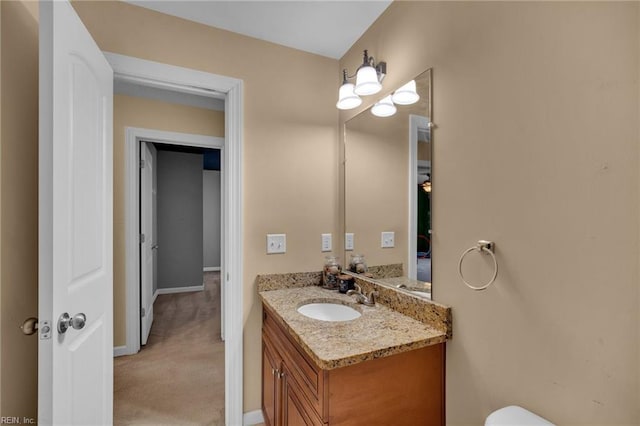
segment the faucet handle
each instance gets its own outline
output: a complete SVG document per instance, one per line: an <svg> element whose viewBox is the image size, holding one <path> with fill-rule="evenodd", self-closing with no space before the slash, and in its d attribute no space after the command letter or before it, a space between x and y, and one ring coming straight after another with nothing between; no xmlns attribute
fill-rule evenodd
<svg viewBox="0 0 640 426"><path fill-rule="evenodd" d="M378 291L374 290L372 290L367 298L368 298L371 303L374 304L376 303L376 300L379 295Z"/></svg>
<svg viewBox="0 0 640 426"><path fill-rule="evenodd" d="M358 303L362 303L363 297L364 299L364 295L362 292L361 288L358 284L354 284L355 288L356 289L352 289L348 290L346 294L349 296L355 295L358 302Z"/></svg>

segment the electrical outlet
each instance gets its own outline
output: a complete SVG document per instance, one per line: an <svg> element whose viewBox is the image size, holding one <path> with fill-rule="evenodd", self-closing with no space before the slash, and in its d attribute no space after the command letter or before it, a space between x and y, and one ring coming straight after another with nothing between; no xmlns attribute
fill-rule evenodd
<svg viewBox="0 0 640 426"><path fill-rule="evenodd" d="M286 253L286 234L267 234L267 254L277 254Z"/></svg>
<svg viewBox="0 0 640 426"><path fill-rule="evenodd" d="M381 235L381 247L384 248L393 248L395 245L395 233L393 232L382 232Z"/></svg>
<svg viewBox="0 0 640 426"><path fill-rule="evenodd" d="M321 249L322 252L330 252L332 249L332 234L328 233L326 234L322 234L321 237L322 238Z"/></svg>
<svg viewBox="0 0 640 426"><path fill-rule="evenodd" d="M354 234L352 233L346 233L345 236L345 250L354 250Z"/></svg>

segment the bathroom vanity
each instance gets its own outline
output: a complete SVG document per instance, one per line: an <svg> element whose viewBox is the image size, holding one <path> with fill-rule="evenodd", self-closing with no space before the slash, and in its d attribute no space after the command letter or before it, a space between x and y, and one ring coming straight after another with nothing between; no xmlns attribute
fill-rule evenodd
<svg viewBox="0 0 640 426"><path fill-rule="evenodd" d="M263 302L262 355L262 407L266 425L444 425L445 342L450 336L451 317L449 308L363 280L358 280L363 289L379 291L378 303L372 307L356 304L352 297L318 288L320 274L281 274L258 277L258 286ZM349 321L324 321L310 318L297 311L300 306L319 302L329 302L348 306L360 312L360 317ZM404 306L404 313L393 307Z"/></svg>

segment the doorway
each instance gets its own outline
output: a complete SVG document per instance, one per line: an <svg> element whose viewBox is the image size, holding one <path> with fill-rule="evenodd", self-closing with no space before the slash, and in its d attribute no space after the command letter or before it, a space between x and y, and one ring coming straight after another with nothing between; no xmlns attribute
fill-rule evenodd
<svg viewBox="0 0 640 426"><path fill-rule="evenodd" d="M221 150L166 143L171 137L165 135L163 144L142 139L138 145L141 160L140 165L140 266L139 309L141 349L136 355L115 358L114 363L114 424L185 424L224 424L224 343L221 338L220 233L221 184L224 173L220 166ZM121 108L127 99L119 98L113 103ZM208 253L205 257L205 247L214 249L218 255ZM156 108L156 115L162 115L162 109ZM221 111L208 111L217 116Z"/></svg>
<svg viewBox="0 0 640 426"><path fill-rule="evenodd" d="M140 272L139 297L140 305L136 311L132 303L128 319L134 321L127 326L131 330L135 325L135 318L140 318L140 345L146 344L154 318L154 302L158 295L204 291L206 286L203 272L218 272L204 276L219 281L221 270L221 249L223 245L223 235L221 227L222 193L225 174L221 166L222 149L205 148L187 145L188 140L183 140L184 144L177 145L165 142L173 136L166 134L162 143L145 140L139 142L140 163L139 186ZM211 144L224 145L221 138L211 137ZM223 315L219 327L220 335L224 338ZM134 346L129 353L139 348ZM223 290L219 283L216 288ZM224 114L216 110L215 114Z"/></svg>
<svg viewBox="0 0 640 426"><path fill-rule="evenodd" d="M242 81L236 79L110 53L104 53L113 69L115 78L149 87L158 87L186 94L196 94L225 100L225 137L215 142L202 136L170 133L141 128L127 128L124 150L125 180L125 210L124 214L125 236L125 271L127 312L133 312L130 305L139 306L136 289L139 278L139 220L138 169L140 157L137 147L141 140L222 149L221 161L227 171L223 180L223 206L222 217L223 243L221 253L221 270L220 274L222 301L224 308L223 325L225 340L224 358L225 372L225 419L230 424L243 424L243 407L242 372L243 368L242 275L242 196L241 192L242 112ZM139 327L127 327L125 353L136 353L139 347ZM137 324L137 319L127 317L127 324Z"/></svg>
<svg viewBox="0 0 640 426"><path fill-rule="evenodd" d="M202 153L206 150L218 150L220 154L220 169L224 171L224 139L219 137L127 127L126 132L126 153L135 158L133 164L135 168L128 173L126 186L129 190L132 203L127 204L127 215L131 220L131 228L126 231L127 241L135 243L131 255L127 254L128 272L133 272L127 281L126 290L126 347L115 355L130 355L140 352L141 344L147 339L141 333L150 329L144 324L153 318L153 294L152 287L144 285L143 279L145 275L144 267L159 251L153 237L147 238L143 229L146 221L142 220L143 204L143 195L141 191L143 181L144 161L149 162L149 157L143 160L144 148L151 144L155 147L165 147L160 149L155 148L158 157L162 151L178 151L184 153ZM188 282L164 285L158 284L158 293L174 293L180 291L179 286L188 291L201 290L202 283ZM222 324L227 314L224 297L224 286L221 285L222 307ZM228 232L222 226L220 238L222 247L226 247ZM223 194L228 175L222 172L220 176L221 191ZM221 277L226 275L226 269L222 260L220 268ZM165 260L159 258L159 262L176 261L170 256ZM196 255L201 259L193 259L202 263L202 250ZM221 250L221 261L225 256L224 250ZM147 235L152 227L147 227ZM172 271L168 271L168 275L173 275ZM224 329L221 334L225 337Z"/></svg>

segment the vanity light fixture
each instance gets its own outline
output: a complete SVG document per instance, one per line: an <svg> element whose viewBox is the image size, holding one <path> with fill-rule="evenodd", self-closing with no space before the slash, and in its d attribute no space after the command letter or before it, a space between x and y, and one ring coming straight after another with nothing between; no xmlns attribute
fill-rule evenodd
<svg viewBox="0 0 640 426"><path fill-rule="evenodd" d="M384 98L376 103L371 110L372 114L379 117L388 117L393 115L396 113L397 109L392 100L392 96L389 95Z"/></svg>
<svg viewBox="0 0 640 426"><path fill-rule="evenodd" d="M358 97L376 94L382 89L382 81L386 74L386 62L380 62L376 64L374 58L369 56L367 50L364 49L363 62L356 72L356 81L355 86L347 81L355 76L348 76L346 68L343 71L343 82L339 92L339 99L336 105L337 109L353 109L360 105L363 101Z"/></svg>

